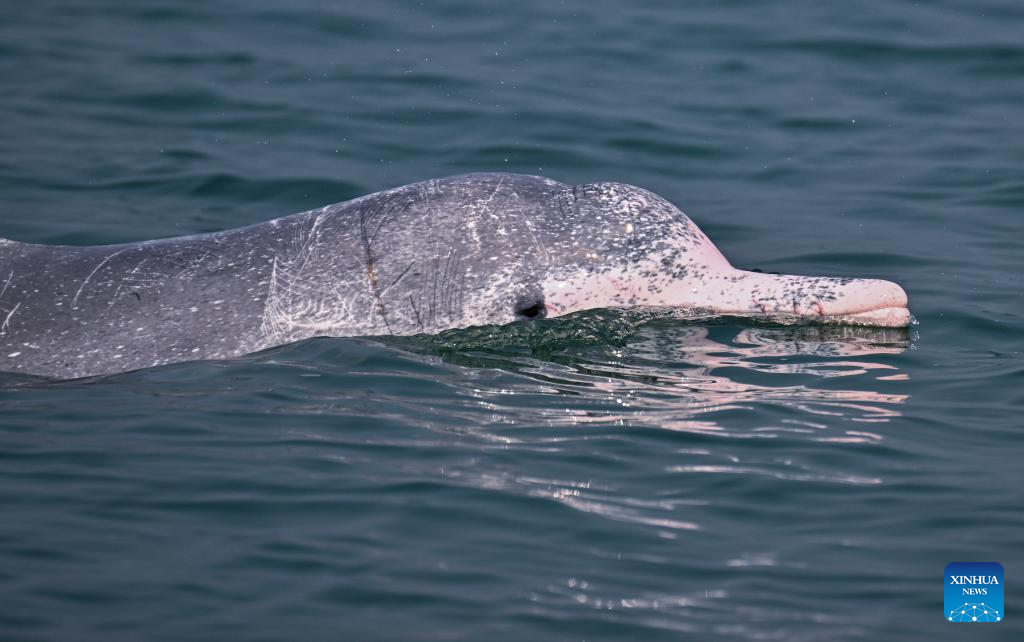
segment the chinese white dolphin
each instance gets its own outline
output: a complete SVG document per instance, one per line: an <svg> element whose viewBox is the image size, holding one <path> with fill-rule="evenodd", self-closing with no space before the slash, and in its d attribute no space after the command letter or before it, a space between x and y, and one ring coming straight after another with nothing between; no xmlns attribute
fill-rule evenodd
<svg viewBox="0 0 1024 642"><path fill-rule="evenodd" d="M99 375L188 360L228 358L315 336L406 335L564 315L584 309L667 305L705 314L896 327L910 324L906 293L897 285L883 280L776 275L736 270L692 220L667 201L642 188L611 182L572 186L537 176L490 173L465 175L413 184L247 227L208 234L105 246L47 246L0 240L0 370L63 378Z"/></svg>

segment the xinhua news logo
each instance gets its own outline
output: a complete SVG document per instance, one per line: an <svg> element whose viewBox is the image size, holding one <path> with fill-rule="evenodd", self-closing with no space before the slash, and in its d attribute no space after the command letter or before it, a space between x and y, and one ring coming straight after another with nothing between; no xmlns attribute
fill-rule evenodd
<svg viewBox="0 0 1024 642"><path fill-rule="evenodd" d="M1001 622L1004 616L1004 570L1001 564L993 562L955 562L947 565L944 574L944 614L948 622L965 622L969 623L990 622Z"/></svg>

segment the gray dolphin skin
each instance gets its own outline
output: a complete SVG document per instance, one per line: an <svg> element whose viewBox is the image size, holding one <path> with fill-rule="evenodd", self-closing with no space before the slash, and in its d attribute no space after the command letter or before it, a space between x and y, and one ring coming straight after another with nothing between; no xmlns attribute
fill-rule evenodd
<svg viewBox="0 0 1024 642"><path fill-rule="evenodd" d="M65 379L119 372L189 360L229 358L316 336L406 335L564 315L583 309L670 306L716 314L895 327L906 326L911 320L902 288L888 281L762 274L735 269L687 216L663 199L644 189L614 182L572 186L537 176L485 173L425 181L247 227L207 234L105 246L47 246L0 240L0 370Z"/></svg>

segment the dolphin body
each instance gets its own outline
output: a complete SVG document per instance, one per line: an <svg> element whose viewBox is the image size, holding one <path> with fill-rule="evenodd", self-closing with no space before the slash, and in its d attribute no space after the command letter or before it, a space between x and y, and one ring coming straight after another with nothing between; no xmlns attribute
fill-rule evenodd
<svg viewBox="0 0 1024 642"><path fill-rule="evenodd" d="M643 188L611 182L570 186L543 177L488 172L425 181L246 227L214 233L105 246L45 246L0 239L0 370L63 378L100 375L188 360L229 358L316 336L407 335L565 315L584 309L670 306L707 314L895 327L910 323L906 294L897 284L880 280L776 275L736 270L685 213Z"/></svg>

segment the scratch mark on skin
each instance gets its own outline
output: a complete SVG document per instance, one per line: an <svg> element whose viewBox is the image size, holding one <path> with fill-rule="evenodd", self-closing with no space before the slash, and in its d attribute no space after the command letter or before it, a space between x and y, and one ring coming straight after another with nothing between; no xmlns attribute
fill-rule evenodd
<svg viewBox="0 0 1024 642"><path fill-rule="evenodd" d="M131 270L121 283L120 282L110 302L110 306L114 304L126 282L133 281L137 272L149 259L143 259L136 267ZM141 299L137 293L133 293L140 301Z"/></svg>
<svg viewBox="0 0 1024 642"><path fill-rule="evenodd" d="M455 248L451 246L445 259L445 264L441 279L441 291L439 297L439 303L443 314L449 314L451 311L451 297L454 291L454 285L452 282L452 271L453 258L455 255Z"/></svg>
<svg viewBox="0 0 1024 642"><path fill-rule="evenodd" d="M388 200L378 215L367 220L368 223L372 222L376 224L373 231L369 236L369 240L371 244L376 240L377 236L384 227L394 215L400 214L406 210L411 203L407 200L399 202L401 198L397 194L395 197Z"/></svg>
<svg viewBox="0 0 1024 642"><path fill-rule="evenodd" d="M277 334L280 329L273 313L277 302L276 298L277 290L277 257L275 254L272 259L271 272L268 282L268 287L267 292L264 298L264 307L261 325L261 332L266 335L271 336Z"/></svg>
<svg viewBox="0 0 1024 642"><path fill-rule="evenodd" d="M72 308L76 307L78 298L90 280L105 264L118 255L126 251L129 248L125 248L114 253L108 256L101 261L89 274L78 289L72 301Z"/></svg>
<svg viewBox="0 0 1024 642"><path fill-rule="evenodd" d="M410 271L415 265L415 261L413 261L394 279L392 283L385 288L380 292L381 296L385 294L392 288L400 282Z"/></svg>
<svg viewBox="0 0 1024 642"><path fill-rule="evenodd" d="M359 212L360 224L360 235L365 255L367 271L369 279L370 288L378 307L380 314L389 334L393 333L387 318L385 309L378 286L370 244L370 237L367 230L366 209L362 207Z"/></svg>
<svg viewBox="0 0 1024 642"><path fill-rule="evenodd" d="M494 190L488 198L481 203L481 210L490 204L490 203L500 190L505 179L503 175L499 180Z"/></svg>
<svg viewBox="0 0 1024 642"><path fill-rule="evenodd" d="M143 259L129 274L130 277L133 277L138 271L148 260L149 259Z"/></svg>
<svg viewBox="0 0 1024 642"><path fill-rule="evenodd" d="M14 314L20 306L20 301L14 307L7 315L3 323L0 327L0 333L5 333L9 325L11 319ZM0 296L2 296L2 292L0 292Z"/></svg>
<svg viewBox="0 0 1024 642"><path fill-rule="evenodd" d="M437 316L438 283L439 275L439 269L440 257L435 256L433 262L431 294L429 309L429 318L432 324L436 322Z"/></svg>
<svg viewBox="0 0 1024 642"><path fill-rule="evenodd" d="M419 311L411 294L408 299L411 306L418 325L421 332L424 330L424 326L420 316Z"/></svg>
<svg viewBox="0 0 1024 642"><path fill-rule="evenodd" d="M14 271L12 269L3 287L0 291L0 298L2 298L12 280L14 275Z"/></svg>
<svg viewBox="0 0 1024 642"><path fill-rule="evenodd" d="M386 317L385 310L381 297L381 293L378 287L372 256L367 255L367 270L372 292L375 298L383 320L389 331L391 331Z"/></svg>
<svg viewBox="0 0 1024 642"><path fill-rule="evenodd" d="M515 211L520 217L524 227L530 235L534 245L535 249L540 250L544 257L545 263L550 264L551 262L551 258L547 248L538 239L534 230L533 223L523 210L517 207Z"/></svg>

